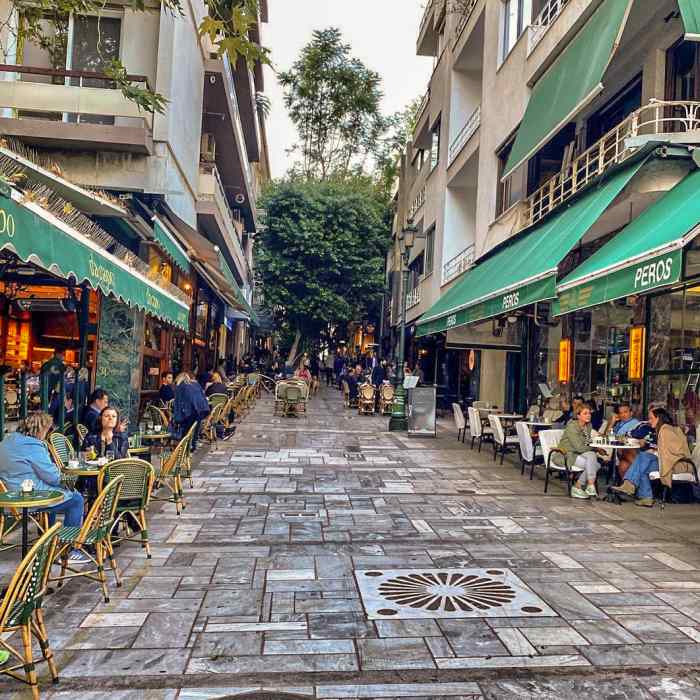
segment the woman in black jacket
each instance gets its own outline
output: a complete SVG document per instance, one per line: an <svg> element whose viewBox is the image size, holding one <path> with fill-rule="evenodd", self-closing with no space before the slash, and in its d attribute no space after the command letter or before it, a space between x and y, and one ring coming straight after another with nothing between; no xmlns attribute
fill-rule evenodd
<svg viewBox="0 0 700 700"><path fill-rule="evenodd" d="M128 438L126 433L118 432L120 421L119 414L116 408L106 407L101 412L96 422L96 428L95 432L88 434L83 443L82 449L86 451L94 448L98 458L111 456L111 459L120 459L128 457Z"/></svg>

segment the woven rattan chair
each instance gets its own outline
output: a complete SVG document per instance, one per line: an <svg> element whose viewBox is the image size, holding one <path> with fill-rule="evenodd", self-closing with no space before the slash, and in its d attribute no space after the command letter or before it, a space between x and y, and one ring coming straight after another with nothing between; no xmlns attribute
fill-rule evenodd
<svg viewBox="0 0 700 700"><path fill-rule="evenodd" d="M358 408L359 415L373 415L375 411L375 388L370 384L364 384L359 387Z"/></svg>
<svg viewBox="0 0 700 700"><path fill-rule="evenodd" d="M111 536L115 521L115 516L124 477L120 475L111 480L98 495L84 520L82 526L67 527L63 525L58 533L59 548L56 557L60 562L61 570L59 576L51 579L61 587L66 580L79 577L85 577L100 584L105 602L110 602L104 570L105 555L109 560L117 587L122 585L113 551ZM86 564L80 569L70 567L68 557L71 549L77 549L87 556L96 567L93 569ZM87 545L94 547L94 555L87 549Z"/></svg>
<svg viewBox="0 0 700 700"><path fill-rule="evenodd" d="M76 434L78 438L79 442L79 447L83 443L88 434L88 429L85 425L81 424L76 424Z"/></svg>
<svg viewBox="0 0 700 700"><path fill-rule="evenodd" d="M283 415L287 416L294 415L298 415L299 407L303 401L303 390L297 383L290 383L287 387L284 399Z"/></svg>
<svg viewBox="0 0 700 700"><path fill-rule="evenodd" d="M289 386L288 382L284 381L278 381L275 387L275 400L273 412L273 415L284 414L284 402L286 394L287 388Z"/></svg>
<svg viewBox="0 0 700 700"><path fill-rule="evenodd" d="M213 407L219 404L227 402L229 398L227 394L219 393L215 393L207 397L209 404Z"/></svg>
<svg viewBox="0 0 700 700"><path fill-rule="evenodd" d="M383 415L390 414L392 409L395 392L393 385L389 384L383 384L380 389L379 402L379 412Z"/></svg>
<svg viewBox="0 0 700 700"><path fill-rule="evenodd" d="M58 466L64 468L68 467L68 462L76 457L75 449L69 439L64 434L57 432L53 432L48 437L47 442L50 453L53 459Z"/></svg>
<svg viewBox="0 0 700 700"><path fill-rule="evenodd" d="M169 415L161 408L150 403L147 409L147 414L152 422L157 426L160 425L163 429L167 430L169 426Z"/></svg>
<svg viewBox="0 0 700 700"><path fill-rule="evenodd" d="M35 543L16 569L4 596L0 601L0 648L10 654L7 663L0 668L0 673L21 681L30 686L33 699L39 700L40 696L34 661L32 645L33 638L37 641L43 657L47 664L54 684L59 680L44 621L42 606L51 564L54 558L60 524L56 524L45 532ZM10 635L19 632L22 644L21 651L9 642L16 640Z"/></svg>
<svg viewBox="0 0 700 700"><path fill-rule="evenodd" d="M213 407L208 416L201 422L200 433L201 437L207 440L211 443L216 444L217 440L216 426L221 422L221 418L225 404L219 403Z"/></svg>
<svg viewBox="0 0 700 700"><path fill-rule="evenodd" d="M183 476L191 479L191 461L190 450L196 424L192 426L163 463L156 475L154 486L165 487L170 495L166 496L159 496L156 492L151 497L155 500L171 502L175 504L178 516L186 506L183 493L182 480Z"/></svg>
<svg viewBox="0 0 700 700"><path fill-rule="evenodd" d="M120 475L124 477L120 494L116 508L116 515L113 531L112 541L140 541L142 546L146 550L147 558L151 559L146 511L150 500L155 473L151 464L143 460L130 458L117 460L106 465L100 470L97 483L99 492L110 481ZM133 517L138 523L140 530L139 536L132 535L129 520L129 516ZM120 525L127 532L126 536L119 537L118 532Z"/></svg>
<svg viewBox="0 0 700 700"><path fill-rule="evenodd" d="M20 542L8 542L7 539L17 528L21 526L21 513L18 509L10 507L0 508L0 552L21 546ZM44 511L29 512L29 518L37 527L40 532L45 532L48 528L48 514ZM7 489L4 483L0 480L0 493L7 493Z"/></svg>

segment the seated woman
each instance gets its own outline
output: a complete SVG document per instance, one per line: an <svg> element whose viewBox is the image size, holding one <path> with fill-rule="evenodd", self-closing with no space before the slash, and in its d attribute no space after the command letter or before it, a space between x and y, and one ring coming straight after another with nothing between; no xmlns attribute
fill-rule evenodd
<svg viewBox="0 0 700 700"><path fill-rule="evenodd" d="M575 498L586 499L590 497L598 497L595 486L599 465L596 453L590 448L591 436L591 409L587 404L579 403L576 407L576 416L567 425L558 446L564 453L564 457L556 452L553 456L553 462L559 466L564 466L564 461L569 470L573 467L580 467L582 471L576 483L571 490L571 496Z"/></svg>
<svg viewBox="0 0 700 700"><path fill-rule="evenodd" d="M310 384L312 380L312 376L308 367L302 364L295 372L294 376L303 380Z"/></svg>
<svg viewBox="0 0 700 700"><path fill-rule="evenodd" d="M120 423L119 413L116 408L106 407L101 412L96 422L96 428L95 432L88 434L83 442L82 449L87 450L94 448L98 458L106 457L108 453L112 454L114 460L128 457L128 438L126 433L119 432L117 427Z"/></svg>
<svg viewBox="0 0 700 700"><path fill-rule="evenodd" d="M52 428L53 420L48 413L38 413L28 417L22 424L18 432L8 434L0 444L0 478L9 491L20 491L23 480L31 480L34 484L34 489L41 491L61 491L64 501L52 507L39 509L48 513L49 524L54 525L57 513L64 515L63 524L67 527L81 527L84 509L84 500L79 492L69 490L61 485L59 468L52 461L44 441ZM69 560L74 563L86 563L90 561L87 556L77 550L70 553Z"/></svg>
<svg viewBox="0 0 700 700"><path fill-rule="evenodd" d="M221 375L218 371L214 371L211 375L211 382L209 382L205 391L205 395L208 397L214 394L221 394L228 395L226 386L223 382Z"/></svg>
<svg viewBox="0 0 700 700"><path fill-rule="evenodd" d="M661 482L666 486L671 487L673 474L693 471L690 465L677 464L680 459L691 457L686 437L681 428L674 426L671 418L665 408L650 408L649 415L649 423L656 433L657 455L653 449L641 451L625 474L625 481L619 486L611 488L615 491L630 496L638 496L635 505L645 507L652 507L654 503L649 473L659 471Z"/></svg>

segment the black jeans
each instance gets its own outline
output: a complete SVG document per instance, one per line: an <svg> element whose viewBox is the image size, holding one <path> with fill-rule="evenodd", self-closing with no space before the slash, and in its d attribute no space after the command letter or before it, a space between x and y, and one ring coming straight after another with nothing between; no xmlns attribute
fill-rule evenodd
<svg viewBox="0 0 700 700"><path fill-rule="evenodd" d="M193 424L196 424L193 435L191 446L191 450L194 451L197 447L197 442L199 437L200 425L200 421L197 416L190 416L181 424L182 436L186 435L189 430Z"/></svg>

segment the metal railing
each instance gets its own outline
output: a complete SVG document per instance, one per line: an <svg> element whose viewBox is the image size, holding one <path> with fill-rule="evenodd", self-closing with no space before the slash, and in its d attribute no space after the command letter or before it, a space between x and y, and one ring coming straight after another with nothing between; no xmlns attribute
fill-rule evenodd
<svg viewBox="0 0 700 700"><path fill-rule="evenodd" d="M455 256L443 264L442 279L442 285L445 285L466 271L473 265L475 257L475 244L470 244Z"/></svg>
<svg viewBox="0 0 700 700"><path fill-rule="evenodd" d="M454 35L453 47L457 44L479 0L469 0L463 9L463 13L456 27Z"/></svg>
<svg viewBox="0 0 700 700"><path fill-rule="evenodd" d="M528 35L528 56L532 53L539 44L549 29L562 12L570 0L547 0L547 1L538 15L531 23Z"/></svg>
<svg viewBox="0 0 700 700"><path fill-rule="evenodd" d="M406 310L410 309L420 304L422 298L422 294L421 287L419 286L413 289L407 293L406 298Z"/></svg>
<svg viewBox="0 0 700 700"><path fill-rule="evenodd" d="M448 159L448 167L452 164L464 147L479 128L481 115L479 105L469 117L464 125L453 140L449 148Z"/></svg>
<svg viewBox="0 0 700 700"><path fill-rule="evenodd" d="M421 209L425 202L426 196L426 189L424 185L414 199L408 211L408 219L412 219L415 218L416 213Z"/></svg>
<svg viewBox="0 0 700 700"><path fill-rule="evenodd" d="M536 223L610 168L623 162L640 149L638 145L628 143L628 139L638 136L686 132L700 129L700 102L680 101L662 101L652 99L649 104L632 113L591 147L563 167L561 171L545 183L525 200L525 214L522 229Z"/></svg>
<svg viewBox="0 0 700 700"><path fill-rule="evenodd" d="M430 97L430 88L429 86L426 92L423 97L416 113L415 122L416 127L417 127L429 103ZM414 129L414 137L415 135L415 127Z"/></svg>

